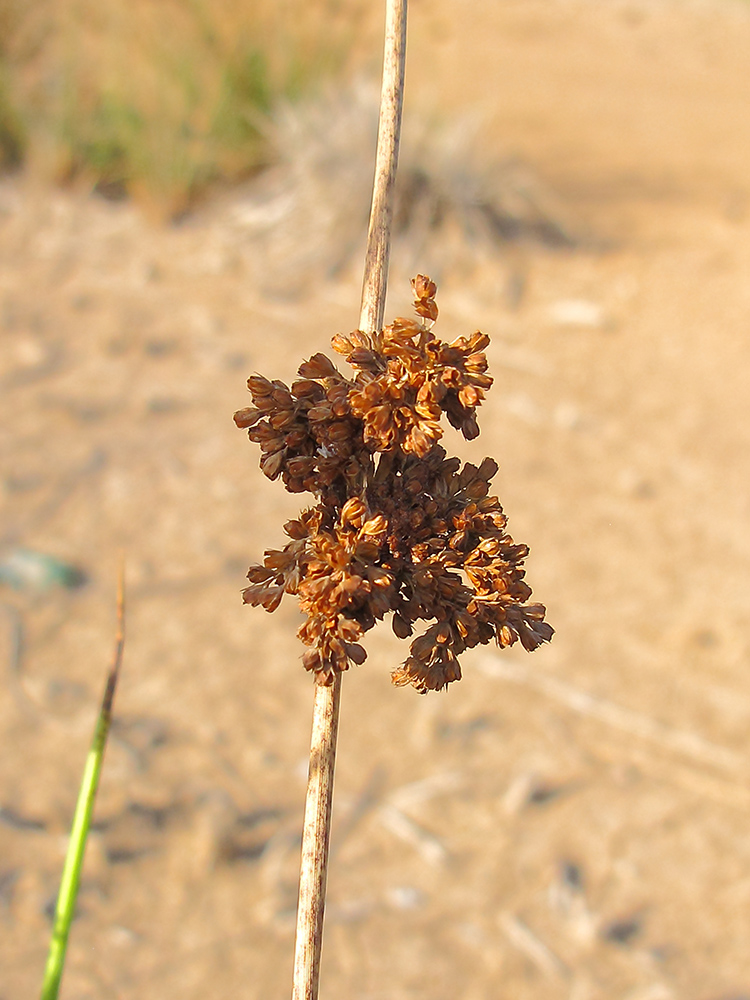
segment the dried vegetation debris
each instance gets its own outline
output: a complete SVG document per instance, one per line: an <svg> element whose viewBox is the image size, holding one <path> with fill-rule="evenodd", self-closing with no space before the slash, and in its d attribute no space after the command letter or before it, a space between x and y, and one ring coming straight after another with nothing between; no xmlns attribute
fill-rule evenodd
<svg viewBox="0 0 750 1000"><path fill-rule="evenodd" d="M339 275L362 251L367 225L378 118L378 92L362 79L293 103L279 102L267 123L267 140L276 160L231 203L230 223L262 249L256 272L266 292L286 298L316 279ZM512 157L495 156L488 148L486 125L467 116L444 122L422 113L406 127L400 149L394 213L394 261L399 272L412 273L418 263L433 270L449 269L471 256L491 256L511 244L529 244L554 250L575 248L584 240L578 222L570 218L570 211L529 166Z"/></svg>
<svg viewBox="0 0 750 1000"><path fill-rule="evenodd" d="M302 660L321 684L332 684L335 674L367 658L359 639L389 612L396 636L411 637L416 621L435 622L411 643L410 656L391 676L396 685L412 683L419 691L438 690L461 677L458 656L468 648L494 640L502 647L519 641L530 651L553 636L542 605L527 603L531 595L522 566L529 549L512 541L499 500L488 492L498 464L488 457L478 467L450 457L440 445L442 415L469 440L480 434L475 412L492 383L483 349L490 339L480 332L445 343L432 329L438 315L435 283L421 274L413 281L418 319L398 319L372 336L361 331L333 337L332 345L356 371L349 379L321 352L299 366L300 379L290 386L254 374L248 381L254 404L235 413L235 421L262 450L261 468L269 479L281 478L288 491L315 493L318 503L284 526L290 541L283 549L266 551L263 565L252 565L244 602L275 611L285 593L296 595L307 618L297 633L309 648Z"/></svg>

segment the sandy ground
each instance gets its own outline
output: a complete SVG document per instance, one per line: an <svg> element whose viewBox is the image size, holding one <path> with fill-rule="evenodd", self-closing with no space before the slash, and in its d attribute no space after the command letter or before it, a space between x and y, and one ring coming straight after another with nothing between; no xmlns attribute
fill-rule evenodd
<svg viewBox="0 0 750 1000"><path fill-rule="evenodd" d="M534 655L486 648L465 656L464 681L436 697L390 687L389 669L405 654L389 630L371 635L369 661L345 679L321 996L364 1000L737 1000L750 995L750 687L747 679L750 614L750 394L748 332L750 309L750 6L740 2L413 0L407 115L479 116L488 157L516 156L549 188L581 236L578 248L555 252L530 240L481 252L467 244L459 267L441 269L437 242L442 335L487 330L496 384L482 412L483 436L460 454L499 458L498 490L516 539L531 544L527 575L558 633ZM63 992L66 998L280 998L288 994L311 690L299 663L294 606L269 616L240 604L245 567L282 538L280 524L298 503L257 471L257 453L230 421L251 371L289 379L297 362L357 323L358 262L290 297L263 291L267 264L241 219L246 192L229 193L178 226L153 228L134 207L39 187L28 177L0 183L0 524L4 559L20 548L53 555L85 570L89 583L75 590L2 587L0 725L0 998L20 1000L38 989L68 822L113 639L116 557L127 553L128 593L126 661ZM389 315L407 309L409 276L396 253Z"/></svg>

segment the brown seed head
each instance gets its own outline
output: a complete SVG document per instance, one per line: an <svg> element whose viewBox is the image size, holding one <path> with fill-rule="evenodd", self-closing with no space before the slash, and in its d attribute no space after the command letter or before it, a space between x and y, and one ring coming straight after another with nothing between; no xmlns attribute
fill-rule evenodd
<svg viewBox="0 0 750 1000"><path fill-rule="evenodd" d="M261 469L271 480L280 476L289 492L313 492L318 502L283 527L290 540L283 549L266 551L263 564L250 567L244 601L274 611L285 593L296 595L306 619L297 634L308 647L302 662L321 684L331 684L336 674L364 661L366 652L358 640L389 612L396 636L411 637L419 620L429 624L425 632L412 640L409 657L392 675L395 684L413 684L419 691L438 690L462 676L458 658L466 649L495 640L500 647L519 642L530 651L553 636L542 605L528 603L532 592L524 578L523 561L529 551L506 534L507 519L489 485L499 466L488 457L478 467L447 456L440 444L442 415L469 440L479 434L476 411L492 384L484 351L490 339L481 332L446 343L434 335L436 284L420 274L412 282L420 321L399 318L372 337L358 331L333 337L332 346L354 368L354 379L346 378L326 355L317 353L299 367L300 378L290 386L255 375L247 381L254 404L235 413L235 421L261 449Z"/></svg>

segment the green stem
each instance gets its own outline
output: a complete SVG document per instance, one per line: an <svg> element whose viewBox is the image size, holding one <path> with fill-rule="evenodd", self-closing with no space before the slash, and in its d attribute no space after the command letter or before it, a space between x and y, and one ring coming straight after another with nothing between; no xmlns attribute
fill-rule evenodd
<svg viewBox="0 0 750 1000"><path fill-rule="evenodd" d="M124 640L124 597L123 572L121 566L118 589L118 629L113 663L109 673L91 746L87 757L72 825L69 845L64 865L40 1000L57 1000L63 971L70 928L73 919L88 834L112 716L112 706L121 663Z"/></svg>

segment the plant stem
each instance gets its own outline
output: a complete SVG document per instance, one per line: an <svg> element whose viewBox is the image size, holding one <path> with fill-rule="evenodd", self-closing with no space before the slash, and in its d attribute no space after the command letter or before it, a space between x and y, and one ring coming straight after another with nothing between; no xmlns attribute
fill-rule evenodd
<svg viewBox="0 0 750 1000"><path fill-rule="evenodd" d="M338 672L333 683L327 687L316 684L313 711L313 725L302 848L293 991L293 1000L317 1000L325 902L331 811L342 675Z"/></svg>
<svg viewBox="0 0 750 1000"><path fill-rule="evenodd" d="M407 8L407 0L386 0L385 49L377 150L372 203L366 250L360 320L360 329L369 333L380 330L383 324L390 252L390 240L393 209L393 189L396 176L402 113L405 71Z"/></svg>
<svg viewBox="0 0 750 1000"><path fill-rule="evenodd" d="M73 918L88 834L112 716L113 701L122 661L124 642L124 571L122 561L119 570L117 605L117 629L114 654L82 779L71 830L69 845L64 865L40 1000L56 1000L63 972L69 932Z"/></svg>
<svg viewBox="0 0 750 1000"><path fill-rule="evenodd" d="M292 1000L317 1000L326 890L332 800L342 676L339 672L331 686L315 685L309 771L303 834ZM393 189L396 175L404 89L407 13L407 0L386 0L384 63L373 196L367 242L359 329L372 333L382 328L384 315L393 209Z"/></svg>

